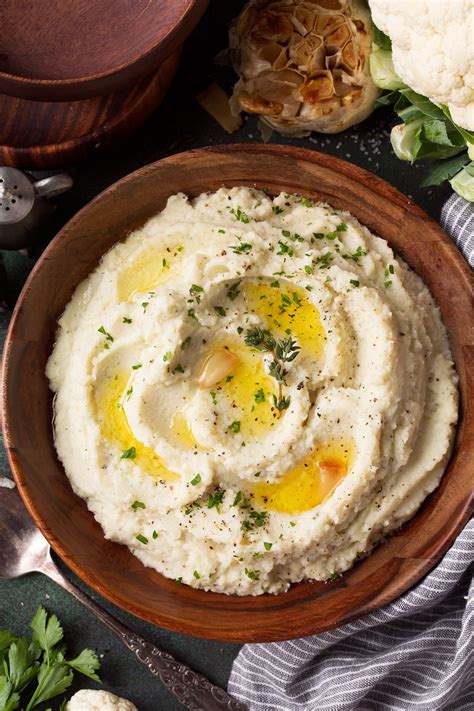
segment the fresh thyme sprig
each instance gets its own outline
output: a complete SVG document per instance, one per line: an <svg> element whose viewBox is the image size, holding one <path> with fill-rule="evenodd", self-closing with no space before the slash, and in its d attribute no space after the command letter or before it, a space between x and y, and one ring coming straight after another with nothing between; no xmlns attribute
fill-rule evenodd
<svg viewBox="0 0 474 711"><path fill-rule="evenodd" d="M269 369L270 375L278 382L278 397L273 396L274 405L279 412L281 412L289 407L290 401L290 397L284 397L283 392L283 385L287 385L286 378L288 372L284 364L292 362L299 353L300 348L295 340L289 336L285 339L277 340L268 329L263 329L259 327L247 329L244 340L246 344L263 352L267 352L271 354L273 358Z"/></svg>

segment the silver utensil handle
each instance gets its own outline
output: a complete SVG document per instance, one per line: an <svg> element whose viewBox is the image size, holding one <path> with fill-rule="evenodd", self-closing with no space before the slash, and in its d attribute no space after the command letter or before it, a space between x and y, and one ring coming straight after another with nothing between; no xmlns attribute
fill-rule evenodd
<svg viewBox="0 0 474 711"><path fill-rule="evenodd" d="M148 669L155 676L175 695L184 706L193 711L246 711L247 707L231 697L221 688L211 683L208 679L177 660L170 654L159 649L144 640L130 630L96 603L67 579L50 558L41 568L41 571L71 594L122 640L122 641Z"/></svg>
<svg viewBox="0 0 474 711"><path fill-rule="evenodd" d="M58 174L39 180L34 183L35 192L41 197L51 198L61 194L72 188L73 184L73 179L69 174L64 173Z"/></svg>

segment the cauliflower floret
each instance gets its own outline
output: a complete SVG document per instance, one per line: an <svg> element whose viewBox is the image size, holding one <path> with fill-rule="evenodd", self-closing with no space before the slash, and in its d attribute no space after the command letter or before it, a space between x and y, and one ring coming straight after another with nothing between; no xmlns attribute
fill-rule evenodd
<svg viewBox="0 0 474 711"><path fill-rule="evenodd" d="M137 711L136 705L127 700L119 697L109 692L92 690L79 690L70 700L66 706L66 711Z"/></svg>
<svg viewBox="0 0 474 711"><path fill-rule="evenodd" d="M395 4L392 0L369 0L373 20L377 27L391 38L393 61L396 72L409 87L438 104L447 104L455 122L466 129L474 131L474 0L411 0Z"/></svg>

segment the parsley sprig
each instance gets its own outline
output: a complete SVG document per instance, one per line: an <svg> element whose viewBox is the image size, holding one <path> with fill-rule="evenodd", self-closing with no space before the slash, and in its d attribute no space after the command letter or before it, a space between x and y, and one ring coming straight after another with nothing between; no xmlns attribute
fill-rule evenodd
<svg viewBox="0 0 474 711"><path fill-rule="evenodd" d="M278 397L274 395L273 399L276 409L281 412L289 407L290 401L290 397L284 397L283 392L283 385L287 385L286 378L288 372L285 365L293 361L299 353L300 348L295 340L290 336L284 339L278 340L273 336L269 330L256 327L255 328L247 329L244 341L247 345L263 352L270 353L273 359L269 367L270 375L278 382Z"/></svg>
<svg viewBox="0 0 474 711"><path fill-rule="evenodd" d="M49 616L45 609L40 606L31 623L32 641L24 637L18 638L8 631L0 632L0 666L2 670L0 677L0 708L6 711L12 711L20 707L26 711L30 711L44 702L64 693L71 684L76 671L96 681L101 682L96 672L100 666L99 658L91 649L85 649L76 657L70 660L66 659L66 650L63 641L63 630L57 617L53 614Z"/></svg>

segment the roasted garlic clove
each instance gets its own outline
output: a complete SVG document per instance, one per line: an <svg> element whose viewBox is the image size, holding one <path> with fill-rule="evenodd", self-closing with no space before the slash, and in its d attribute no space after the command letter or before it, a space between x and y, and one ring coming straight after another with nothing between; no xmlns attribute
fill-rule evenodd
<svg viewBox="0 0 474 711"><path fill-rule="evenodd" d="M223 349L217 351L209 356L204 362L199 375L198 382L199 387L203 389L211 387L220 381L234 370L239 362L238 357L229 351Z"/></svg>

